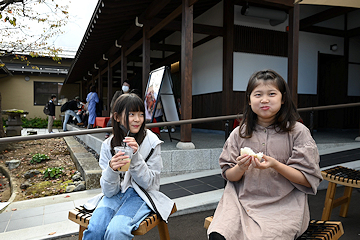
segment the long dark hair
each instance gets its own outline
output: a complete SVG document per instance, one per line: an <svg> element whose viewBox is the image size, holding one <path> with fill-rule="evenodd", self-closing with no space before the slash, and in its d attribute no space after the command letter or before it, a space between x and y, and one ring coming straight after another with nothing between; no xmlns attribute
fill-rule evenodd
<svg viewBox="0 0 360 240"><path fill-rule="evenodd" d="M126 136L128 132L129 126L129 112L137 112L139 111L145 113L145 108L144 103L140 97L133 93L129 93L127 94L122 94L115 102L112 110L114 114L113 113L112 119L113 133L114 135L111 141L111 146L112 150L115 146L120 146L123 144L123 140ZM145 118L138 133L134 134L130 134L130 136L133 136L139 145L141 144L144 139L146 135L145 124ZM124 115L124 125L117 121L116 121L115 117L120 117L121 119Z"/></svg>
<svg viewBox="0 0 360 240"><path fill-rule="evenodd" d="M282 131L288 132L292 130L296 122L296 121L300 119L300 115L299 115L291 97L289 88L287 84L283 78L279 74L273 70L268 69L268 70L259 71L254 73L250 78L247 86L246 93L246 97L244 109L243 114L243 119L240 124L239 132L241 137L246 138L251 138L257 122L257 116L252 110L250 104L250 95L252 92L260 83L262 81L266 84L273 84L281 92L283 105L282 103L280 110L277 113L275 117L275 122L272 124L277 127Z"/></svg>

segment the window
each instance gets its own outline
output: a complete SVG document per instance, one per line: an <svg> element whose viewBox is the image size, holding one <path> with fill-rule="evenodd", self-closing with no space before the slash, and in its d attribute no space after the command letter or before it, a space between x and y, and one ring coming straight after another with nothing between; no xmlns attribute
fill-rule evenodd
<svg viewBox="0 0 360 240"><path fill-rule="evenodd" d="M52 94L57 96L57 100L56 99L55 105L61 105L57 102L63 83L55 82L36 82L35 80L34 85L34 105L45 105L50 99Z"/></svg>

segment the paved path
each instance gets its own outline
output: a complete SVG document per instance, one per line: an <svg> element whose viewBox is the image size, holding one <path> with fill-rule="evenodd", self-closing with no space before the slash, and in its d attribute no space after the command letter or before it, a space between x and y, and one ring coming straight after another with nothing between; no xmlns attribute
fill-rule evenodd
<svg viewBox="0 0 360 240"><path fill-rule="evenodd" d="M82 204L89 198L99 193L101 189L95 189L74 193L17 202L12 203L0 216L0 239L15 240L28 239L75 239L78 231L78 225L67 219L68 211L73 208ZM161 190L176 202L179 211L170 219L169 226L171 239L206 239L206 233L202 226L205 217L212 214L223 192L223 180L219 177L220 169L181 175L161 179ZM356 131L344 131L331 135L319 133L315 133L314 137L319 147L321 156L326 159L321 162L333 161L338 158L338 153L352 153L351 161L341 164L344 166L359 169L360 163L356 158L360 147L360 143L353 141L357 135ZM360 199L360 191L354 190L348 218L338 218L338 208L333 211L332 220L342 220L345 230L345 236L341 239L360 239L360 229L358 225L360 218L360 208L358 203ZM309 201L312 219L320 219L326 190L320 190L316 196L310 196ZM212 139L204 131L199 131L194 134L194 139L200 139L205 147L207 142L213 146L223 145L224 140L223 135L218 132L210 132ZM153 230L144 236L137 236L136 239L158 239L157 230ZM166 145L170 148L177 144L166 139L167 135L161 135ZM37 129L37 134L48 134L45 129ZM324 180L322 188L327 188ZM26 135L27 129L22 131ZM16 207L17 211L10 211ZM54 231L55 235L48 235ZM343 188L338 188L340 193Z"/></svg>

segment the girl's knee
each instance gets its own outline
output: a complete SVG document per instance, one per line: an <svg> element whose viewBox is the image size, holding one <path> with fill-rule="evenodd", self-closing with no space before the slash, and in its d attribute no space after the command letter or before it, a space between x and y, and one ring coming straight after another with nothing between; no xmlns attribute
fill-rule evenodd
<svg viewBox="0 0 360 240"><path fill-rule="evenodd" d="M132 222L132 218L131 218L124 216L115 216L111 221L108 226L105 233L105 239L122 239L126 240L128 239L130 240L135 236L131 234L133 227L134 229L134 225Z"/></svg>
<svg viewBox="0 0 360 240"><path fill-rule="evenodd" d="M121 226L116 227L118 228L110 228L108 227L105 233L105 235L104 239L108 239L110 240L114 239L129 240L133 239L134 235L131 234L131 229L127 227Z"/></svg>

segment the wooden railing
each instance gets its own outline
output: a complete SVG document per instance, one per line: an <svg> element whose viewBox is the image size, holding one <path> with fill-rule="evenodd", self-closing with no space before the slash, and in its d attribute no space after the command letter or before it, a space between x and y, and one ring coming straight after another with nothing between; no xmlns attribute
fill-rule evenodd
<svg viewBox="0 0 360 240"><path fill-rule="evenodd" d="M0 138L0 143L5 143L23 141L33 140L40 139L45 139L61 137L90 134L109 132L112 132L112 127L105 127L107 128L88 129L80 131L71 131L56 133L39 135L19 136ZM150 123L146 124L147 128L161 127L168 126L190 124L195 124L209 122L222 121L226 121L225 126L225 138L227 138L229 131L229 126L228 121L231 120L242 118L243 114L239 114L235 115L231 115L212 117L201 118L185 120L175 121L170 122ZM309 127L312 132L313 120L313 112L316 111L335 109L354 107L359 107L360 103L350 103L348 104L343 104L323 106L302 108L298 108L298 112L310 112L310 125Z"/></svg>

